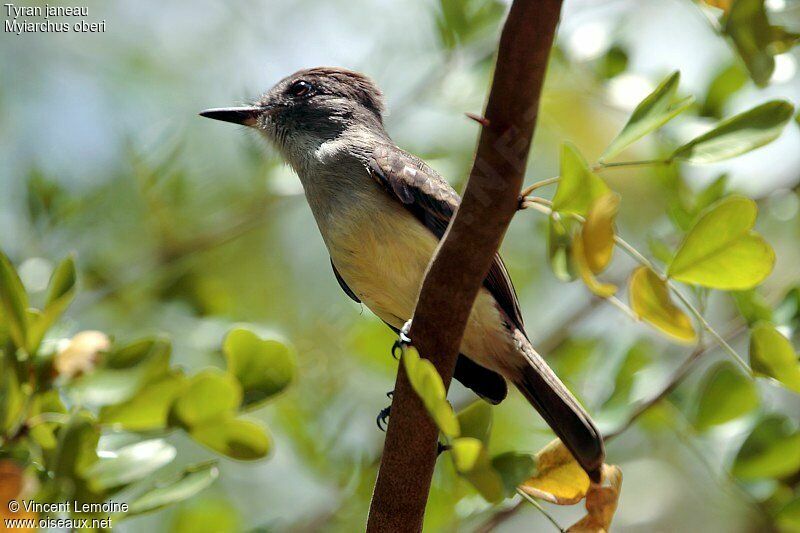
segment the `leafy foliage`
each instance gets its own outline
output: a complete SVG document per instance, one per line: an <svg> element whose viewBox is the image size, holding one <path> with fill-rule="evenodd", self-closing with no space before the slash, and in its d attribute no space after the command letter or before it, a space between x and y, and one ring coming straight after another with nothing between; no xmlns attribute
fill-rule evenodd
<svg viewBox="0 0 800 533"><path fill-rule="evenodd" d="M691 96L678 100L675 99L680 77L680 73L676 71L667 78L635 108L628 121L622 130L606 149L600 159L600 162L613 158L635 141L656 130L685 110L693 103L695 97Z"/></svg>
<svg viewBox="0 0 800 533"><path fill-rule="evenodd" d="M701 430L737 419L755 410L759 404L759 396L754 382L744 375L730 361L722 361L709 369L700 386L700 393L695 420L695 426Z"/></svg>
<svg viewBox="0 0 800 533"><path fill-rule="evenodd" d="M36 501L124 499L132 504L130 516L178 506L161 516L177 531L240 531L264 514L279 513L287 518L255 529L312 529L329 520L341 531L362 528L380 442L365 423L393 376L382 323L337 309L329 273L312 250L293 253L309 231L295 214L303 202L284 201L298 189L250 138L219 136L240 151L222 161L208 147L210 130L191 129L142 149L140 132L125 132L125 142L96 147L125 155L94 169L91 158L79 165L80 187L70 181L70 165L21 168L13 157L6 168L12 174L2 218L20 276L5 257L0 258L0 512L5 519L5 501L22 493ZM773 101L725 120L731 105L762 97L749 80L768 85L778 55L797 41L783 25L794 11L776 12L761 0L709 0L722 22L714 28L733 44L734 63L725 58L694 107L676 72L666 77L626 120L611 126L604 92L639 76L642 54L621 40L587 63L571 60L573 39L569 29L552 52L531 173L558 166L557 145L562 142L560 183L547 223L549 263L558 281L580 280L590 291L669 336L666 340L623 322L613 309L576 300L577 314L564 317L576 291L540 287L538 261L529 254L541 237L518 238L513 226L503 250L528 318L532 340L603 427L633 428L608 448L610 457L644 468L680 460L672 472L685 484L720 482L717 498L735 499L728 523L755 530L800 527L795 397L800 298L791 266L797 214L777 216L777 197L796 198L796 190L767 197L763 186L776 173L762 157L759 174L745 175L733 160L722 175L687 168L750 153L782 132L792 111L787 102ZM523 451L543 430L534 414L513 397L496 409L478 401L455 414L428 368L419 372L418 386L449 433L435 478L425 524L429 530L472 529L473 521L506 517L525 507L479 502L475 494L498 503L530 480L559 492L586 478L565 455L559 467L546 454ZM393 106L386 125L400 144L430 161L450 179L464 174L473 150L472 130L446 120L418 121L415 112L453 114L480 106L505 2L443 0L431 4L430 31L423 45L438 41L443 62L436 63L435 50L403 68L431 64L418 87L386 88ZM195 83L194 69L168 65L163 57L182 57L138 48L113 57L113 69L99 56L92 110L123 98L139 102L142 78L163 98L180 93L181 105L206 105L205 85ZM248 483L231 483L186 502L221 475L214 463L184 466L183 456L251 459L271 452L271 435L292 447L291 465L281 464L282 480L273 480L274 470L222 463L219 468L247 468ZM762 239L765 256L777 249L776 272L762 288L765 261L745 259L742 270L721 233L707 231L699 221L720 207L718 201L743 207L722 225L739 228L734 242ZM608 530L620 490L621 472L606 465L602 484L590 484L584 493L587 516L569 530ZM81 290L67 320L59 318L76 295L75 257L67 256L35 290L22 264L33 253L48 259L79 248ZM664 512L641 528L676 527L674 516L691 516L679 498L658 498L664 489L655 477L646 495L626 494L628 506L643 498ZM227 325L241 320L271 323L299 341L297 353L278 337ZM749 334L751 370L716 360L702 373L693 358L731 356L746 345ZM714 453L712 473L685 465L675 448L682 445L701 457ZM753 210L734 194L757 190L758 226L730 222ZM254 507L250 496L282 504L307 491L314 505ZM696 112L714 123L705 134L682 143ZM282 395L270 408L270 434L255 420L256 410ZM17 132L32 121L22 105L8 114ZM41 79L24 75L1 105ZM36 58L43 71L71 72L49 58ZM734 513L752 506L762 523L752 524ZM113 73L113 94L103 94L102 72ZM247 31L220 13L218 18L243 37ZM221 402L196 393L200 391L225 391ZM116 333L79 332L76 323ZM666 368L687 369L674 384ZM729 469L742 489L727 491ZM173 330L169 339L138 332ZM31 51L20 49L17 61L30 63ZM222 492L236 494L236 507L226 502ZM769 94L786 93L785 86L770 87ZM297 380L296 357L302 361L302 379ZM76 98L58 93L72 109ZM535 311L547 312L542 329ZM745 439L737 457L729 449ZM645 161L620 159L647 153ZM647 255L633 247L648 242ZM545 508L554 497L540 493ZM301 394L283 393L291 383ZM118 83L127 69L137 74ZM697 9L695 2L674 9ZM130 459L141 454L140 469Z"/></svg>
<svg viewBox="0 0 800 533"><path fill-rule="evenodd" d="M84 331L61 341L46 336L75 295L77 275L72 255L54 269L42 310L29 309L28 296L12 263L0 252L2 330L10 332L0 346L0 423L0 452L24 466L38 465L25 474L37 478L38 493L31 495L38 503L63 501L98 502L122 491L139 490L127 513L114 517L115 521L182 501L207 487L219 475L213 463L191 466L176 480L142 492L142 484L176 458L176 448L163 439L125 432L169 431L180 428L197 441L220 454L234 459L251 460L266 457L273 443L260 424L240 417L245 390L260 403L281 392L291 382L295 364L289 347L280 341L262 338L240 327L230 333L224 349L230 365L239 374L208 368L188 378L181 369L170 367L171 345L165 338L148 338L117 346L102 332Z"/></svg>
<svg viewBox="0 0 800 533"><path fill-rule="evenodd" d="M667 270L668 276L678 280L712 288L731 290L749 289L763 281L772 270L775 258L772 248L752 228L756 221L757 207L753 201L743 197L732 196L719 201L703 214L688 233L675 255Z"/></svg>
<svg viewBox="0 0 800 533"><path fill-rule="evenodd" d="M711 163L741 155L769 143L778 137L793 115L794 108L789 102L776 100L765 103L721 122L711 130L691 140L674 151L670 158L684 160L691 163Z"/></svg>
<svg viewBox="0 0 800 533"><path fill-rule="evenodd" d="M771 25L766 12L764 0L734 0L726 19L724 30L731 38L747 68L753 80L760 86L766 86L775 68L774 54L782 52L791 47L798 39L798 35L787 31L783 27Z"/></svg>

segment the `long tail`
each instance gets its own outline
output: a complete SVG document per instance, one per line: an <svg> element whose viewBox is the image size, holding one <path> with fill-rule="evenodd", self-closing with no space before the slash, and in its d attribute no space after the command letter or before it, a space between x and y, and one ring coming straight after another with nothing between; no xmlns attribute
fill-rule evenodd
<svg viewBox="0 0 800 533"><path fill-rule="evenodd" d="M605 455L603 439L589 415L526 339L518 339L520 347L529 365L519 369L519 373L512 380L516 386L549 425L582 467L591 477L596 478L604 461Z"/></svg>

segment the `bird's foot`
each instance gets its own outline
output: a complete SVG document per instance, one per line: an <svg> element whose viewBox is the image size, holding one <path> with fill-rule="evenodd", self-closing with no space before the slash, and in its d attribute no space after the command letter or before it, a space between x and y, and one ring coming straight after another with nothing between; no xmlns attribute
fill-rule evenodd
<svg viewBox="0 0 800 533"><path fill-rule="evenodd" d="M412 324L412 320L408 320L403 326L400 331L397 339L394 343L392 347L392 355L395 359L399 359L403 352L406 347L411 345L411 340L409 336Z"/></svg>
<svg viewBox="0 0 800 533"><path fill-rule="evenodd" d="M391 405L390 405L380 411L376 419L376 422L379 430L386 432L387 420L389 418L391 409ZM390 391L386 393L386 394L389 399L392 399L394 391Z"/></svg>
<svg viewBox="0 0 800 533"><path fill-rule="evenodd" d="M391 409L391 405L390 405L380 411L376 419L376 422L379 430L385 432L387 427L387 419L389 418Z"/></svg>

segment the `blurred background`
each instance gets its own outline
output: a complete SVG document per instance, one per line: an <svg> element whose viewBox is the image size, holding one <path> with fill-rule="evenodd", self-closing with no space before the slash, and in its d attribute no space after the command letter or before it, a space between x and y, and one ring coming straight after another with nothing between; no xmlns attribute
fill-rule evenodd
<svg viewBox="0 0 800 533"><path fill-rule="evenodd" d="M107 21L105 34L2 34L0 52L0 246L16 265L28 292L41 295L59 258L74 250L79 276L79 295L53 335L68 337L80 330L98 329L124 341L159 332L173 339L173 362L192 370L222 365L219 347L225 332L238 322L289 340L298 351L299 377L288 391L253 415L266 422L276 443L271 457L254 463L220 459L220 477L211 488L178 506L122 523L120 531L167 531L198 522L233 531L353 531L363 528L383 441L374 421L394 383L397 362L389 355L394 336L375 316L343 295L331 272L328 257L296 177L253 132L197 117L198 110L244 103L297 69L321 65L344 66L373 76L387 96L387 129L400 146L424 158L459 190L470 167L479 127L463 113L481 113L506 3L492 0L316 1L309 0L158 2L150 0L89 1L89 21ZM772 70L753 73L717 23L722 10L687 0L567 0L550 67L526 182L558 175L559 144L569 139L593 162L626 121L634 106L673 70L681 70L680 94L698 98L693 110L627 151L625 159L652 159L723 117L776 97L799 101L798 50L777 53ZM698 382L707 367L726 356L714 351L666 400L608 446L609 461L619 465L625 476L615 531L763 531L764 504L783 485L775 480L736 480L728 472L732 458L763 413L784 412L797 424L800 398L784 389L759 382L760 410L701 434L692 426ZM689 352L590 294L581 283L562 284L548 268L545 217L527 210L516 217L502 247L533 341L607 430L626 419L633 403L658 389ZM755 198L761 209L757 228L775 248L779 261L758 295L775 306L800 282L800 200L800 129L794 120L776 142L742 157L714 165L604 172L603 176L622 197L618 231L647 254L655 240L670 242L686 198L727 174L727 188ZM439 460L425 523L429 531L474 531L497 513L455 474L450 460ZM516 391L494 411L491 451L537 451L553 434ZM496 527L498 531L547 531L552 527L533 506L524 506ZM711 294L706 311L710 321L723 332L741 318L728 294ZM168 437L180 451L170 470L214 455L181 434ZM798 29L800 1L768 0L769 20ZM607 277L622 284L633 264L620 255ZM548 510L565 525L583 515L581 505ZM449 398L458 409L475 397L456 384ZM746 335L731 342L746 353Z"/></svg>

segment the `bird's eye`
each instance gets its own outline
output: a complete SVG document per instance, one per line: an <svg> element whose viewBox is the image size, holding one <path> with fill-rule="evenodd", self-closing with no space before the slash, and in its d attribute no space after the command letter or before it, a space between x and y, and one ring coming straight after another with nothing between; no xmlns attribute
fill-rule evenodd
<svg viewBox="0 0 800 533"><path fill-rule="evenodd" d="M290 96L298 98L300 97L307 96L311 92L312 88L311 84L303 80L299 80L290 85L287 92Z"/></svg>

